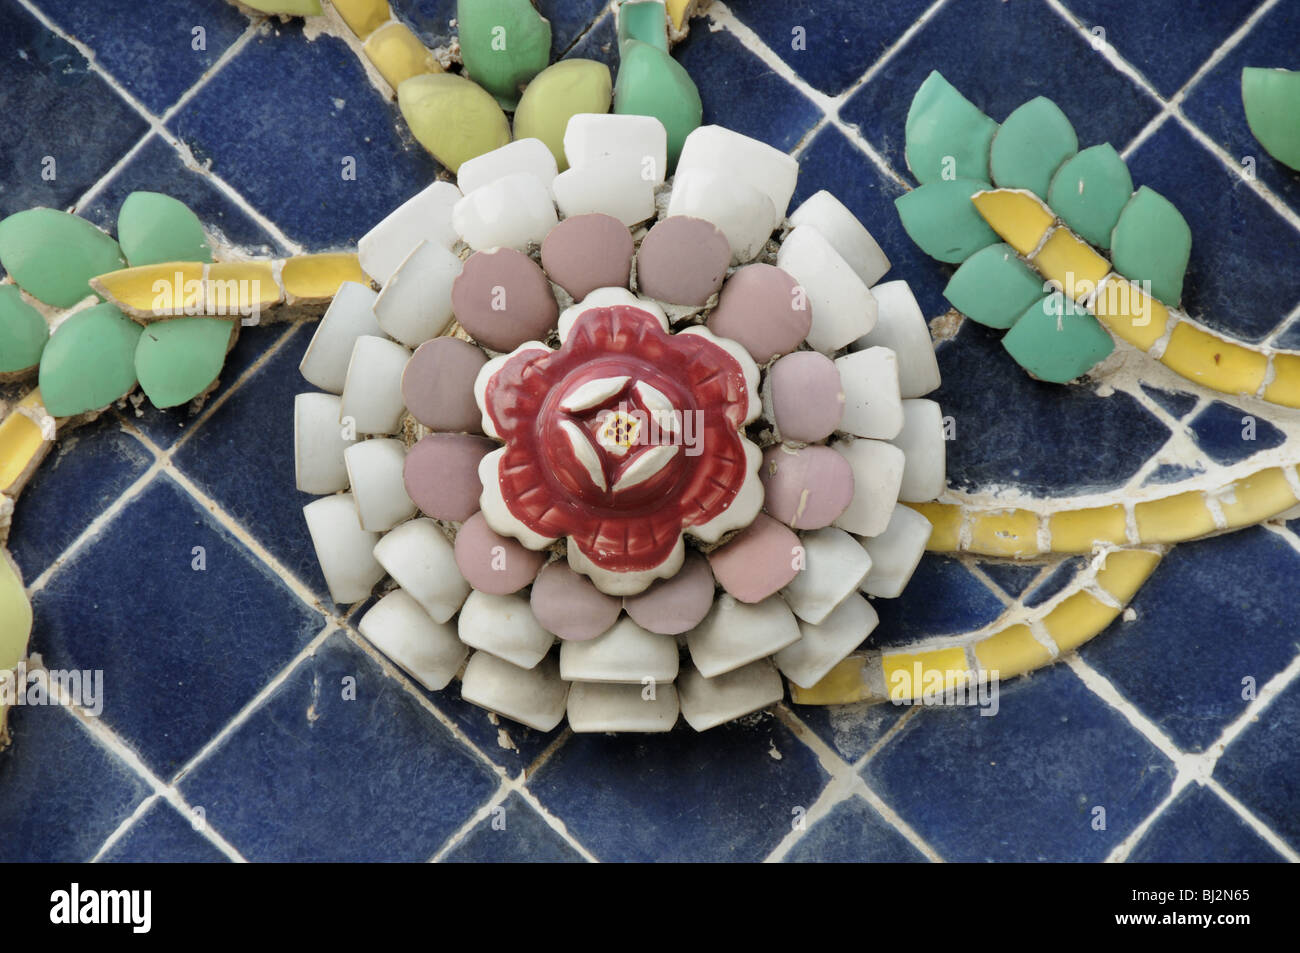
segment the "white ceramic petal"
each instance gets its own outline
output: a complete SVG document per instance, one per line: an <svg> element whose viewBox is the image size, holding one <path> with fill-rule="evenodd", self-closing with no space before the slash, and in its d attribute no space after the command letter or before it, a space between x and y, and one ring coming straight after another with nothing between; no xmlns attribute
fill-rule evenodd
<svg viewBox="0 0 1300 953"><path fill-rule="evenodd" d="M904 423L902 430L891 442L905 452L906 462L899 491L899 499L910 502L922 502L936 499L944 490L946 483L946 443L944 437L943 415L939 404L930 399L903 400Z"/></svg>
<svg viewBox="0 0 1300 953"><path fill-rule="evenodd" d="M570 536L567 543L567 551L570 568L589 577L599 590L609 595L628 596L642 592L657 579L672 577L681 567L685 557L684 543L680 534L674 548L661 564L647 570L635 572L612 572L595 565L580 549L574 539Z"/></svg>
<svg viewBox="0 0 1300 953"><path fill-rule="evenodd" d="M795 187L799 169L797 160L786 153L758 140L717 125L707 125L696 128L686 137L677 166L677 174L698 169L737 179L763 194L769 201L773 210L770 231L776 228L784 218Z"/></svg>
<svg viewBox="0 0 1300 953"><path fill-rule="evenodd" d="M421 241L428 240L451 249L458 237L452 223L452 210L462 196L460 189L448 182L436 181L393 211L358 241L359 263L366 274L383 284Z"/></svg>
<svg viewBox="0 0 1300 953"><path fill-rule="evenodd" d="M333 394L341 394L345 384L347 369L356 340L363 335L382 337L383 333L373 310L378 295L367 286L354 282L343 282L319 323L299 366L300 373L311 384Z"/></svg>
<svg viewBox="0 0 1300 953"><path fill-rule="evenodd" d="M358 625L359 632L380 651L430 691L439 691L448 685L468 655L468 649L457 637L456 628L451 624L434 622L410 594L397 588L378 601L361 619Z"/></svg>
<svg viewBox="0 0 1300 953"><path fill-rule="evenodd" d="M337 492L347 488L349 481L343 453L354 441L344 439L341 421L341 400L333 394L303 393L295 396L294 411L295 474L297 490L317 495Z"/></svg>
<svg viewBox="0 0 1300 953"><path fill-rule="evenodd" d="M659 390L651 385L639 380L632 389L645 407L649 416L661 432L676 433L681 430L677 409L670 399Z"/></svg>
<svg viewBox="0 0 1300 953"><path fill-rule="evenodd" d="M514 173L495 180L477 189L457 202L452 212L452 221L457 233L474 251L508 246L524 252L531 243L540 243L558 222L554 204L549 191L531 173Z"/></svg>
<svg viewBox="0 0 1300 953"><path fill-rule="evenodd" d="M551 187L560 213L566 218L584 214L599 213L609 215L630 227L655 216L655 181L643 177L641 164L621 155L596 159L581 168L571 168L554 177Z"/></svg>
<svg viewBox="0 0 1300 953"><path fill-rule="evenodd" d="M692 666L685 666L677 683L682 716L695 731L704 731L780 702L784 695L784 687L777 671L769 660L761 659L748 665L713 678L706 678Z"/></svg>
<svg viewBox="0 0 1300 953"><path fill-rule="evenodd" d="M370 336L357 337L349 364L342 395L341 408L343 423L351 422L357 434L391 434L398 430L405 406L401 391L401 377L411 353L406 348L385 338Z"/></svg>
<svg viewBox="0 0 1300 953"><path fill-rule="evenodd" d="M415 514L416 506L406 493L403 475L406 452L404 444L399 440L388 438L376 438L358 442L349 447L344 454L348 477L362 526L366 530L384 532Z"/></svg>
<svg viewBox="0 0 1300 953"><path fill-rule="evenodd" d="M557 663L549 657L531 669L523 669L486 652L475 652L467 663L461 685L461 695L467 701L543 732L549 731L556 727L564 717L569 685L560 678Z"/></svg>
<svg viewBox="0 0 1300 953"><path fill-rule="evenodd" d="M451 297L452 284L461 271L462 264L459 258L444 246L425 240L417 246L392 275L374 303L374 313L383 331L409 348L413 348L445 332L453 320Z"/></svg>
<svg viewBox="0 0 1300 953"><path fill-rule="evenodd" d="M667 167L667 133L662 123L654 117L628 114L586 114L572 115L566 127L563 143L566 158L571 168L582 169L602 158L618 157L632 164L655 186L664 183Z"/></svg>
<svg viewBox="0 0 1300 953"><path fill-rule="evenodd" d="M676 638L647 631L628 618L624 616L607 631L593 639L581 641L563 641L560 650L560 676L569 681L608 682L642 684L649 680L659 683L670 683L676 678L678 670L678 651Z"/></svg>
<svg viewBox="0 0 1300 953"><path fill-rule="evenodd" d="M548 147L539 139L530 137L513 141L503 146L463 162L457 171L457 183L464 194L468 195L480 188L509 175L525 173L532 175L543 187L548 189L558 170L555 158Z"/></svg>
<svg viewBox="0 0 1300 953"><path fill-rule="evenodd" d="M542 627L533 614L527 598L518 594L496 595L474 590L469 595L459 613L457 627L460 640L473 648L488 652L524 669L532 669L544 658L555 640L554 636Z"/></svg>
<svg viewBox="0 0 1300 953"><path fill-rule="evenodd" d="M732 251L732 264L741 264L752 260L759 255L775 228L776 214L769 198L737 177L699 168L683 171L678 167L665 217L684 215L711 221L726 236Z"/></svg>
<svg viewBox="0 0 1300 953"><path fill-rule="evenodd" d="M485 455L479 463L478 471L483 490L480 496L480 508L490 528L500 535L514 537L528 549L541 550L556 542L556 538L543 536L533 531L515 517L506 505L500 487L498 474L500 461L506 450L501 448Z"/></svg>
<svg viewBox="0 0 1300 953"><path fill-rule="evenodd" d="M497 373L514 357L524 352L532 350L550 353L552 349L540 342L530 341L522 344L511 352L492 358L480 369L474 384L474 396L482 417L481 425L484 433L491 438L500 439L500 435L487 411L486 402L486 388L492 377Z"/></svg>
<svg viewBox="0 0 1300 953"><path fill-rule="evenodd" d="M872 347L836 358L835 364L840 376L845 402L839 429L855 436L888 440L898 435L903 423L902 405L899 393L898 361L893 351L884 347Z"/></svg>
<svg viewBox="0 0 1300 953"><path fill-rule="evenodd" d="M860 543L847 532L832 526L804 533L801 538L804 551L804 567L780 593L790 608L801 620L818 625L859 586L870 569L871 559Z"/></svg>
<svg viewBox="0 0 1300 953"><path fill-rule="evenodd" d="M611 287L592 290L582 301L578 302L561 312L558 321L558 335L561 342L566 341L573 324L580 315L591 308L626 305L639 308L657 319L666 334L670 328L668 320L662 308L651 299L638 297L625 288Z"/></svg>
<svg viewBox="0 0 1300 953"><path fill-rule="evenodd" d="M699 335L725 351L735 359L741 368L745 378L748 401L744 423L748 424L758 418L762 412L762 401L760 391L760 372L752 357L744 347L736 341L715 335L703 325L696 325L683 329L679 334Z"/></svg>
<svg viewBox="0 0 1300 953"><path fill-rule="evenodd" d="M812 687L861 644L878 624L878 617L874 609L866 599L856 593L852 593L818 625L800 620L801 640L775 654L774 660L779 670L798 686L805 688Z"/></svg>
<svg viewBox="0 0 1300 953"><path fill-rule="evenodd" d="M625 491L641 484L661 471L680 452L680 447L672 444L661 444L646 449L636 456L618 478L613 487L613 492L617 493Z"/></svg>
<svg viewBox="0 0 1300 953"><path fill-rule="evenodd" d="M906 281L899 280L878 284L870 289L877 304L877 324L871 331L854 343L854 350L877 346L887 347L895 352L899 365L900 394L904 398L920 397L938 388L942 381L928 325Z"/></svg>
<svg viewBox="0 0 1300 953"><path fill-rule="evenodd" d="M747 526L754 521L762 507L764 499L764 489L758 473L762 460L762 452L748 439L742 438L742 443L747 457L745 478L739 491L726 510L704 523L688 527L685 530L697 539L710 544L719 541L727 532Z"/></svg>
<svg viewBox="0 0 1300 953"><path fill-rule="evenodd" d="M716 599L709 613L699 625L686 634L686 640L694 666L707 678L712 678L773 654L798 640L800 635L794 614L779 597L773 596L753 604L743 603L726 594L721 594Z"/></svg>
<svg viewBox="0 0 1300 953"><path fill-rule="evenodd" d="M874 238L853 213L828 191L820 190L802 203L789 217L790 226L810 225L821 233L868 287L875 285L890 268L889 260Z"/></svg>
<svg viewBox="0 0 1300 953"><path fill-rule="evenodd" d="M873 597L896 598L901 594L919 563L932 532L932 526L925 516L906 506L897 506L894 511L884 532L873 537L863 539L862 543L872 560L872 566L861 586L862 591Z"/></svg>
<svg viewBox="0 0 1300 953"><path fill-rule="evenodd" d="M367 597L374 586L384 575L384 568L372 555L379 534L362 530L352 495L344 493L319 498L303 507L303 512L321 570L333 601L341 605L351 604Z"/></svg>
<svg viewBox="0 0 1300 953"><path fill-rule="evenodd" d="M877 320L877 305L868 288L819 231L805 224L796 228L787 235L778 253L777 265L793 277L805 291L812 315L812 325L806 341L813 349L829 353L844 347L871 331Z"/></svg>
<svg viewBox="0 0 1300 953"><path fill-rule="evenodd" d="M905 455L898 447L886 442L860 438L852 441L840 441L831 446L849 462L854 478L854 496L848 507L834 522L835 526L861 536L874 536L885 531L896 505L906 463Z"/></svg>
<svg viewBox="0 0 1300 953"><path fill-rule="evenodd" d="M584 468L591 482L602 491L608 489L599 456L584 431L571 421L563 420L559 425L561 430L567 438L573 455Z"/></svg>
<svg viewBox="0 0 1300 953"><path fill-rule="evenodd" d="M592 408L614 397L624 389L631 378L627 375L621 375L595 379L581 384L565 395L559 404L562 410L572 413Z"/></svg>
<svg viewBox="0 0 1300 953"><path fill-rule="evenodd" d="M671 684L648 686L627 684L574 682L570 690L567 708L569 726L575 732L666 732L673 728L678 718L679 706L676 688Z"/></svg>
<svg viewBox="0 0 1300 953"><path fill-rule="evenodd" d="M437 623L445 622L453 616L468 596L470 588L457 567L452 546L436 523L430 518L418 518L400 525L383 536L373 547L374 557L402 588L406 590Z"/></svg>

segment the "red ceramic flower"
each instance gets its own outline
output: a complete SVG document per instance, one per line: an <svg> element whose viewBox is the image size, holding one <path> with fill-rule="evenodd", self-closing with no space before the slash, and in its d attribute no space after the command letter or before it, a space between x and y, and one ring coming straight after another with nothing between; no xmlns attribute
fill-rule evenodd
<svg viewBox="0 0 1300 953"><path fill-rule="evenodd" d="M561 321L562 345L557 351L533 341L485 365L475 386L486 432L506 445L482 460L483 512L492 528L537 550L567 536L570 565L611 594L630 594L678 571L684 555L683 531L710 542L752 521L762 503L758 449L744 437L742 427L758 415L757 368L744 349L697 326L672 335L662 312L624 292L609 306L590 307Z"/></svg>

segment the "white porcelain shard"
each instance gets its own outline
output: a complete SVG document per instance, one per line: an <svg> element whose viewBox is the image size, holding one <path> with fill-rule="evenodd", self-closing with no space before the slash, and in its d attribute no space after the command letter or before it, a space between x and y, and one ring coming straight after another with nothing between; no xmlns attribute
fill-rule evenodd
<svg viewBox="0 0 1300 953"><path fill-rule="evenodd" d="M404 347L388 339L374 336L362 336L357 339L349 363L341 401L342 423L354 427L356 434L391 434L397 432L405 406L401 391L401 377L411 353Z"/></svg>
<svg viewBox="0 0 1300 953"><path fill-rule="evenodd" d="M393 274L374 303L374 313L383 331L409 348L414 348L446 331L453 319L451 292L453 282L460 273L462 264L459 258L444 246L425 240L414 249Z"/></svg>
<svg viewBox="0 0 1300 953"><path fill-rule="evenodd" d="M515 173L493 181L461 199L454 208L452 218L456 231L470 247L476 250L505 247L526 251L530 243L540 243L558 222L555 207L549 191L530 173Z"/></svg>
<svg viewBox="0 0 1300 953"><path fill-rule="evenodd" d="M789 607L801 620L818 625L857 588L870 569L871 559L861 544L849 533L834 527L827 527L802 534L805 565L781 593Z"/></svg>
<svg viewBox="0 0 1300 953"><path fill-rule="evenodd" d="M946 446L942 411L939 404L930 399L903 400L904 424L900 434L891 441L905 453L906 461L899 492L899 499L909 502L922 502L936 499L944 490L946 483Z"/></svg>
<svg viewBox="0 0 1300 953"><path fill-rule="evenodd" d="M486 652L475 652L470 658L462 678L461 695L467 701L543 732L552 730L564 719L569 684L560 678L557 664L549 657L531 669L523 669Z"/></svg>
<svg viewBox="0 0 1300 953"><path fill-rule="evenodd" d="M808 226L799 226L787 235L778 253L777 266L791 275L805 291L813 322L806 341L815 350L831 352L844 347L871 331L877 320L877 305L868 288L819 231Z"/></svg>
<svg viewBox="0 0 1300 953"><path fill-rule="evenodd" d="M406 452L405 446L400 440L389 438L374 438L352 444L344 453L348 479L356 504L362 527L368 531L384 532L416 514L416 506L406 493L403 475Z"/></svg>
<svg viewBox="0 0 1300 953"><path fill-rule="evenodd" d="M829 191L820 190L802 203L789 217L790 226L795 227L809 225L819 231L868 287L874 286L890 267L889 260L875 239L854 214Z"/></svg>
<svg viewBox="0 0 1300 953"><path fill-rule="evenodd" d="M604 158L618 158L633 166L654 186L664 184L667 168L667 133L662 123L654 117L628 114L598 114L584 113L571 116L562 139L566 158L571 169L584 168Z"/></svg>
<svg viewBox="0 0 1300 953"><path fill-rule="evenodd" d="M678 671L678 651L676 638L649 632L624 616L607 631L593 639L581 641L564 640L560 649L560 673L566 681L604 682L645 684L648 679L658 683L670 683L676 678Z"/></svg>
<svg viewBox="0 0 1300 953"><path fill-rule="evenodd" d="M774 660L779 670L794 683L804 688L811 688L860 645L875 628L879 620L876 612L867 600L856 593L851 593L819 623L815 624L801 620L799 624L802 639L776 654Z"/></svg>
<svg viewBox="0 0 1300 953"><path fill-rule="evenodd" d="M848 461L854 477L854 496L848 507L834 522L835 526L861 536L874 536L885 531L898 499L906 462L903 451L891 443L861 438L851 441L840 441L831 446Z"/></svg>
<svg viewBox="0 0 1300 953"><path fill-rule="evenodd" d="M468 655L468 649L458 638L454 625L433 621L411 595L402 589L395 589L377 602L359 621L358 630L376 648L430 691L440 691L448 685Z"/></svg>
<svg viewBox="0 0 1300 953"><path fill-rule="evenodd" d="M757 257L772 234L774 213L769 197L738 178L703 169L683 170L678 167L665 217L686 215L712 222L726 236L732 252L732 264L743 264Z"/></svg>
<svg viewBox="0 0 1300 953"><path fill-rule="evenodd" d="M542 141L532 137L512 141L508 144L463 162L457 172L457 183L463 194L468 195L486 185L512 174L530 174L545 188L549 188L558 171L554 155Z"/></svg>
<svg viewBox="0 0 1300 953"><path fill-rule="evenodd" d="M518 594L495 595L474 589L461 607L457 622L459 637L462 642L476 649L488 652L524 669L532 669L544 658L555 640L554 636L542 627L533 614L528 599Z"/></svg>
<svg viewBox="0 0 1300 953"><path fill-rule="evenodd" d="M420 242L426 240L451 248L459 238L452 224L452 210L462 196L460 189L448 182L436 181L394 210L358 241L358 258L363 271L382 285Z"/></svg>
<svg viewBox="0 0 1300 953"><path fill-rule="evenodd" d="M753 604L743 603L724 593L719 594L705 619L685 636L694 667L707 678L713 678L770 655L797 641L800 637L797 623L789 608L779 597L773 596Z"/></svg>
<svg viewBox="0 0 1300 953"><path fill-rule="evenodd" d="M349 483L344 454L353 441L345 439L340 421L341 401L335 394L313 393L296 394L294 407L295 474L297 490L317 495L333 493L346 489Z"/></svg>
<svg viewBox="0 0 1300 953"><path fill-rule="evenodd" d="M551 187L560 213L566 218L589 213L602 213L612 216L629 227L655 216L655 182L642 177L640 167L619 155L595 160L581 168L571 168L555 177Z"/></svg>
<svg viewBox="0 0 1300 953"><path fill-rule="evenodd" d="M789 202L793 194L799 170L798 162L791 156L763 142L717 125L705 125L694 130L686 137L677 165L678 176L684 171L703 170L727 177L734 177L767 197L774 211L769 232L779 226L785 217Z"/></svg>
<svg viewBox="0 0 1300 953"><path fill-rule="evenodd" d="M639 297L627 289L618 287L594 289L581 301L574 304L562 311L558 319L557 332L561 343L567 340L568 335L578 317L592 308L628 305L645 311L656 319L666 334L670 331L669 321L663 309L651 299Z"/></svg>
<svg viewBox="0 0 1300 953"><path fill-rule="evenodd" d="M347 369L356 340L362 336L382 336L383 332L373 310L378 295L367 286L354 282L343 282L317 326L299 367L301 375L313 385L333 394L342 394L345 382Z"/></svg>
<svg viewBox="0 0 1300 953"><path fill-rule="evenodd" d="M649 733L670 731L676 723L679 712L678 694L673 684L649 686L626 684L575 682L570 688L567 706L569 727L575 732L636 732Z"/></svg>
<svg viewBox="0 0 1300 953"><path fill-rule="evenodd" d="M471 590L455 563L453 547L433 519L421 517L402 524L387 533L373 547L374 558L402 588L410 593L435 622L447 622L460 608Z"/></svg>
<svg viewBox="0 0 1300 953"><path fill-rule="evenodd" d="M845 402L839 429L854 436L888 440L898 435L903 423L902 407L899 391L898 362L893 350L883 347L873 347L839 357L834 362L840 376Z"/></svg>
<svg viewBox="0 0 1300 953"><path fill-rule="evenodd" d="M322 497L303 507L303 512L321 570L333 601L341 605L351 604L365 598L384 575L385 570L374 557L372 552L379 535L362 529L351 494L343 493Z"/></svg>
<svg viewBox="0 0 1300 953"><path fill-rule="evenodd" d="M691 728L697 731L704 731L780 702L784 695L784 685L776 669L768 658L760 660L713 678L706 678L693 666L687 666L682 672L677 684L681 713Z"/></svg>
<svg viewBox="0 0 1300 953"><path fill-rule="evenodd" d="M884 532L861 541L872 560L872 565L860 588L867 595L884 598L895 598L901 595L922 557L933 529L928 519L920 513L906 506L897 506Z"/></svg>
<svg viewBox="0 0 1300 953"><path fill-rule="evenodd" d="M938 388L942 381L928 325L910 288L905 281L898 280L879 284L870 289L877 304L877 323L873 329L853 344L855 350L878 346L887 347L895 352L898 360L900 393L903 398L920 397Z"/></svg>

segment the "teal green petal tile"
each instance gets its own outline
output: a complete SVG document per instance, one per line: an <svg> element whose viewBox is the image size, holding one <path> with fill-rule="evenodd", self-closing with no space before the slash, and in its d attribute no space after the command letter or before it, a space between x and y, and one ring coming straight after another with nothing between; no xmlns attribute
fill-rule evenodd
<svg viewBox="0 0 1300 953"><path fill-rule="evenodd" d="M189 317L151 323L141 334L135 352L135 367L142 390L157 408L166 408L184 404L201 394L216 380L224 363L234 325L231 320L217 318Z"/></svg>
<svg viewBox="0 0 1300 953"><path fill-rule="evenodd" d="M665 52L669 49L667 37L667 19L664 4L658 0L639 0L639 2L625 2L618 9L618 36L620 45L628 39L634 39L657 47Z"/></svg>
<svg viewBox="0 0 1300 953"><path fill-rule="evenodd" d="M469 77L493 94L504 108L512 109L518 102L522 88L549 63L552 36L551 23L539 14L528 0L461 0L457 5L457 25L462 58Z"/></svg>
<svg viewBox="0 0 1300 953"><path fill-rule="evenodd" d="M90 223L69 213L47 208L34 208L15 213L0 221L0 264L21 288L43 302L62 308L70 307L90 294L89 279L125 266L117 241Z"/></svg>
<svg viewBox="0 0 1300 953"><path fill-rule="evenodd" d="M8 374L25 370L36 365L49 338L49 327L42 315L23 299L18 287L14 285L0 285L0 374Z"/></svg>
<svg viewBox="0 0 1300 953"><path fill-rule="evenodd" d="M1093 316L1057 292L1030 306L1003 339L1003 346L1022 367L1038 379L1054 383L1064 383L1080 376L1112 352L1114 341Z"/></svg>
<svg viewBox="0 0 1300 953"><path fill-rule="evenodd" d="M895 204L905 230L921 249L933 258L950 263L962 262L975 252L998 241L997 236L979 214L970 199L972 195L987 188L987 183L969 179L958 178L925 184L895 199Z"/></svg>
<svg viewBox="0 0 1300 953"><path fill-rule="evenodd" d="M671 170L675 166L686 137L702 123L703 107L699 92L692 77L677 60L656 46L629 38L621 47L621 55L613 95L613 113L654 116L663 123L667 131L668 162Z"/></svg>
<svg viewBox="0 0 1300 953"><path fill-rule="evenodd" d="M1110 248L1112 232L1125 205L1133 193L1133 182L1126 164L1109 143L1103 143L1080 151L1061 166L1053 177L1048 196L1048 205L1076 233L1092 244L1105 249Z"/></svg>
<svg viewBox="0 0 1300 953"><path fill-rule="evenodd" d="M43 353L39 371L39 384L47 411L57 417L66 417L105 407L127 394L136 384L133 356L143 327L127 318L112 304L103 303L74 314L57 327Z"/></svg>
<svg viewBox="0 0 1300 953"><path fill-rule="evenodd" d="M1039 96L1027 102L1012 112L1002 124L993 140L990 155L990 167L994 183L1000 187L1029 189L1046 201L1053 175L1065 160L1078 150L1077 136L1069 120L1056 104L1045 97Z"/></svg>
<svg viewBox="0 0 1300 953"><path fill-rule="evenodd" d="M127 196L120 209L117 222L118 239L121 250L130 267L176 261L212 261L212 254L201 222L191 209L175 198L158 192L136 191Z"/></svg>
<svg viewBox="0 0 1300 953"><path fill-rule="evenodd" d="M1175 306L1180 303L1184 276L1189 258L1192 238L1190 228L1180 212L1168 199L1146 186L1141 186L1126 204L1113 231L1111 240L1112 260L1115 270L1133 280L1150 282L1152 295L1165 304Z"/></svg>
<svg viewBox="0 0 1300 953"><path fill-rule="evenodd" d="M1248 124L1252 133L1269 154L1293 169L1300 170L1300 71L1247 67L1242 69L1242 98Z"/></svg>
<svg viewBox="0 0 1300 953"><path fill-rule="evenodd" d="M972 320L990 327L1002 329L1010 328L1029 306L1040 300L1047 291L1042 278L1020 259L1010 244L998 243L979 250L962 263L946 285L943 294L952 305Z"/></svg>
<svg viewBox="0 0 1300 953"><path fill-rule="evenodd" d="M990 145L998 128L998 124L970 102L937 71L932 71L914 95L905 123L905 156L908 167L919 182L926 184L956 177L988 181Z"/></svg>

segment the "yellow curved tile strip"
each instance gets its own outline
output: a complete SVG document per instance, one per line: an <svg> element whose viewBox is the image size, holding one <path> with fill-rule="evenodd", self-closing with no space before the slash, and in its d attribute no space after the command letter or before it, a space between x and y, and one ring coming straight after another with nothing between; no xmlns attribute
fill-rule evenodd
<svg viewBox="0 0 1300 953"><path fill-rule="evenodd" d="M977 193L970 198L980 213L999 236L1022 256L1028 256L1036 249L1055 221L1054 213L1035 195L1027 190L997 189Z"/></svg>
<svg viewBox="0 0 1300 953"><path fill-rule="evenodd" d="M405 25L396 20L377 29L364 41L363 48L366 56L378 70L386 82L395 90L403 81L418 75L442 72L442 68L433 55Z"/></svg>
<svg viewBox="0 0 1300 953"><path fill-rule="evenodd" d="M28 478L40 463L52 445L52 434L44 434L38 421L45 413L39 390L33 389L12 407L9 414L0 422L0 492L12 497L17 495Z"/></svg>
<svg viewBox="0 0 1300 953"><path fill-rule="evenodd" d="M320 302L331 299L343 282L350 281L369 285L369 280L360 267L356 253L326 253L299 256L284 261L281 272L281 279L286 296L292 300Z"/></svg>

